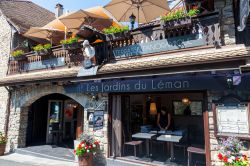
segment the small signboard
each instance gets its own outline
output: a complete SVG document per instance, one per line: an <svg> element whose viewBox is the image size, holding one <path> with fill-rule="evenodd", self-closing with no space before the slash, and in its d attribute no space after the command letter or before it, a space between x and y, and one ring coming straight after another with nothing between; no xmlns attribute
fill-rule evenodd
<svg viewBox="0 0 250 166"><path fill-rule="evenodd" d="M247 22L247 21L249 14L249 0L240 0L239 9L239 17L240 23L239 21L239 26L237 27L238 31L243 31L245 29Z"/></svg>
<svg viewBox="0 0 250 166"><path fill-rule="evenodd" d="M103 128L104 122L104 111L102 110L95 110L94 114L94 118L93 125L94 130L99 130Z"/></svg>
<svg viewBox="0 0 250 166"><path fill-rule="evenodd" d="M78 73L77 77L85 76L89 76L96 75L98 68L98 66L95 66L87 69L84 67L81 68Z"/></svg>
<svg viewBox="0 0 250 166"><path fill-rule="evenodd" d="M94 110L91 110L87 112L88 126L89 128L93 128L94 114Z"/></svg>
<svg viewBox="0 0 250 166"><path fill-rule="evenodd" d="M249 122L248 107L244 105L234 106L225 106L221 105L223 106L217 106L216 110L217 116L217 127L218 133L225 133L244 134L249 134Z"/></svg>

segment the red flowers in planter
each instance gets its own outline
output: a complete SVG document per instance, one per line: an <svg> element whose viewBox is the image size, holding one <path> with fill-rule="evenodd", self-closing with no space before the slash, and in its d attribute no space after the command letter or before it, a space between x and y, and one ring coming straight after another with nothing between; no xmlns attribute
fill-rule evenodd
<svg viewBox="0 0 250 166"><path fill-rule="evenodd" d="M86 156L90 154L95 154L99 149L99 141L93 139L93 137L85 134L86 135L84 135L80 137L80 142L81 140L80 144L77 145L74 151L75 155L80 156L78 157L82 156Z"/></svg>
<svg viewBox="0 0 250 166"><path fill-rule="evenodd" d="M228 137L230 138L225 139L220 142L220 152L217 156L220 161L223 162L224 166L249 166L250 164L246 155L242 154L242 149L244 149L243 143L236 138L232 137Z"/></svg>

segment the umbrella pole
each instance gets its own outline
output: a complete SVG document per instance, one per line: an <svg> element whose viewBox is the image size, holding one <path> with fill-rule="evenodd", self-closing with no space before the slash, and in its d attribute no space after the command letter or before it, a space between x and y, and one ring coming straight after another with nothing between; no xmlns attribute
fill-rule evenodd
<svg viewBox="0 0 250 166"><path fill-rule="evenodd" d="M139 4L137 4L138 14L138 28L139 26L139 8L140 8Z"/></svg>

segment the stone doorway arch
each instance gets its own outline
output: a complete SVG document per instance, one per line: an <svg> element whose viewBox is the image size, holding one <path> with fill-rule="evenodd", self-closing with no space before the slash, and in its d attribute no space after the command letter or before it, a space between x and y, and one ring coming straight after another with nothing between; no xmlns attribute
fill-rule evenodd
<svg viewBox="0 0 250 166"><path fill-rule="evenodd" d="M7 150L13 149L26 146L26 132L28 125L28 115L29 109L32 104L33 103L39 99L45 96L52 94L60 94L66 96L80 104L83 107L85 107L89 100L89 95L85 94L67 94L64 90L63 86L58 86L54 85L44 86L46 85L42 86L38 86L26 87L17 89L12 92L11 101L10 119L9 123L8 140Z"/></svg>

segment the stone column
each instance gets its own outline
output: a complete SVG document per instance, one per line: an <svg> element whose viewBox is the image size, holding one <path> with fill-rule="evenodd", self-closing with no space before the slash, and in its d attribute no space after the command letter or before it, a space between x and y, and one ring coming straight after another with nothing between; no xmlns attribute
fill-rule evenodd
<svg viewBox="0 0 250 166"><path fill-rule="evenodd" d="M233 9L233 1L231 0L217 0L215 1L214 2L215 10L219 11L220 15L220 19L219 19L221 27L221 35L223 44L228 45L236 44L235 35L235 25Z"/></svg>

